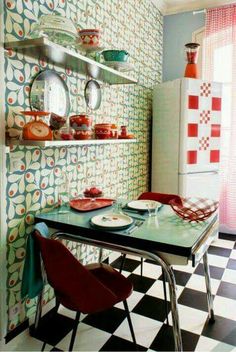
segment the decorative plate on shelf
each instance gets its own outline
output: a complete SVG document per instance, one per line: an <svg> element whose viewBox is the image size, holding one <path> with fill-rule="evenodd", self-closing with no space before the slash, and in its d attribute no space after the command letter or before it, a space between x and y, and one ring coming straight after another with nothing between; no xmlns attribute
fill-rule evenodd
<svg viewBox="0 0 236 352"><path fill-rule="evenodd" d="M74 199L70 201L70 207L78 211L84 212L98 209L110 206L113 204L114 200L110 199L102 198L96 199L96 201L92 200L88 198L84 198L80 199Z"/></svg>
<svg viewBox="0 0 236 352"><path fill-rule="evenodd" d="M143 211L148 211L149 207L151 207L151 208L155 206L155 208L159 208L163 205L162 204L156 201L152 200L136 200L128 203L127 206L132 209Z"/></svg>
<svg viewBox="0 0 236 352"><path fill-rule="evenodd" d="M105 65L114 69L118 71L125 72L126 72L130 71L134 69L133 65L127 62L113 61L103 61L105 62L101 62Z"/></svg>
<svg viewBox="0 0 236 352"><path fill-rule="evenodd" d="M105 229L116 230L129 228L128 227L133 224L134 220L130 217L126 215L122 214L109 213L107 214L103 214L95 216L91 219L91 223L97 227Z"/></svg>

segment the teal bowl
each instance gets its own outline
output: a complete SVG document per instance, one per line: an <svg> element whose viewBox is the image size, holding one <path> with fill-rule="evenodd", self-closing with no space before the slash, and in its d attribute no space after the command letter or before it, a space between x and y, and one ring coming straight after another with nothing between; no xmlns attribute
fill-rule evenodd
<svg viewBox="0 0 236 352"><path fill-rule="evenodd" d="M106 50L102 52L102 56L103 55L105 61L114 61L123 62L127 62L129 55L129 53L127 51L123 50Z"/></svg>

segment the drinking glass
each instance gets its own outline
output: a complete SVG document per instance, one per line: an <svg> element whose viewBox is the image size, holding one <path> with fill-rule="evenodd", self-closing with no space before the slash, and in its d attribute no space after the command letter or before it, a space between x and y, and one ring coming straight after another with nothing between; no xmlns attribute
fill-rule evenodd
<svg viewBox="0 0 236 352"><path fill-rule="evenodd" d="M122 214L123 212L122 207L123 209L123 205L124 199L120 197L117 197L114 203L113 212L117 214Z"/></svg>
<svg viewBox="0 0 236 352"><path fill-rule="evenodd" d="M149 201L148 203L148 207L149 217L156 217L158 208L157 205L158 204L154 201Z"/></svg>

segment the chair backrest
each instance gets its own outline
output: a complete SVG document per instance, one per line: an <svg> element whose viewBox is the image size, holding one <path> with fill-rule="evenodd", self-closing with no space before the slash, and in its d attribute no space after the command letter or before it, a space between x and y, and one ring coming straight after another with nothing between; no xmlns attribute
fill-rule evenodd
<svg viewBox="0 0 236 352"><path fill-rule="evenodd" d="M49 284L54 288L56 295L61 303L67 308L85 313L91 313L104 310L104 309L112 307L116 302L116 297L113 292L103 285L86 267L82 265L60 241L42 237L38 231L35 231L33 235L35 238L40 250L46 273Z"/></svg>
<svg viewBox="0 0 236 352"><path fill-rule="evenodd" d="M169 202L170 200L175 199L177 203L182 203L181 198L177 195L171 194L167 194L152 192L143 192L138 198L138 199L142 200L154 200L159 202L163 204L169 204Z"/></svg>

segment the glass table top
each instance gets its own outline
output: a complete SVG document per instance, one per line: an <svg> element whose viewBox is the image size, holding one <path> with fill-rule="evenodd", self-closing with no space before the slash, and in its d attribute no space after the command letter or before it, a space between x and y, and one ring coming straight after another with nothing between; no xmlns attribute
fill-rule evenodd
<svg viewBox="0 0 236 352"><path fill-rule="evenodd" d="M196 223L191 223L184 221L176 215L169 205L164 205L158 212L157 217L147 217L142 225L129 234L127 230L120 231L116 230L110 231L104 229L100 230L94 228L91 224L90 219L94 216L100 214L113 213L113 207L110 207L84 213L78 212L69 208L67 212L60 208L46 213L39 214L35 217L36 222L44 221L48 226L56 229L65 231L71 234L83 236L83 231L79 231L84 229L84 236L88 237L91 232L93 239L96 235L98 240L101 235L103 239L119 242L122 244L128 244L133 243L139 247L145 246L149 246L156 250L164 250L170 253L177 254L185 253L190 255L193 247L198 243L205 234L209 228L217 219L217 215L212 215L207 221ZM132 217L132 213L128 214Z"/></svg>

